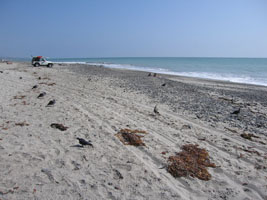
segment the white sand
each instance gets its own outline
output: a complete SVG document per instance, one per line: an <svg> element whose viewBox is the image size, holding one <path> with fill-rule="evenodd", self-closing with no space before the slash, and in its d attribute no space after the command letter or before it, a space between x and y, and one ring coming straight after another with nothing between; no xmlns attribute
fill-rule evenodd
<svg viewBox="0 0 267 200"><path fill-rule="evenodd" d="M252 199L267 199L267 153L266 145L254 143L228 131L224 131L206 125L198 120L171 112L167 105L158 105L161 115L155 117L152 110L156 103L145 95L125 91L121 88L111 86L110 82L115 80L107 78L100 79L96 77L89 82L87 76L79 76L57 65L53 68L34 68L27 64L15 63L11 65L0 63L0 93L0 199ZM212 161L219 167L207 169L213 177L209 182L190 177L174 178L164 169L168 156L180 151L181 146L190 143L196 143L209 152ZM114 135L122 128L140 129L149 132L143 139L147 147L124 146ZM81 137L92 141L93 147L78 148L76 137ZM50 123L61 123L69 127L65 132L50 127ZM51 99L57 100L54 107L44 107ZM240 149L248 149L258 151L260 155L244 151ZM41 99L37 99L38 94L45 91L47 95ZM185 124L191 125L192 129L180 129ZM25 122L26 126L19 126L15 124ZM22 95L26 96L22 99L13 99ZM266 137L261 136L262 141L266 143ZM51 86L41 83L56 83ZM37 89L33 90L32 85L38 85ZM169 151L166 155L160 153L164 151Z"/></svg>

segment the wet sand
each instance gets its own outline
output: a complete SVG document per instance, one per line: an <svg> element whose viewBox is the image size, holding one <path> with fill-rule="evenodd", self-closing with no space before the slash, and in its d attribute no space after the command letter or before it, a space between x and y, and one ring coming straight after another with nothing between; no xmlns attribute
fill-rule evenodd
<svg viewBox="0 0 267 200"><path fill-rule="evenodd" d="M52 69L43 67L35 68L26 63L16 63L10 64L0 63L0 101L0 199L267 199L267 193L267 87L249 85L165 75L148 76L147 72L112 69L100 67L80 65L55 65ZM191 177L174 178L166 169L168 158L181 150L184 144L197 144L208 151L211 160L217 167L207 169L212 177L208 182ZM137 147L123 144L115 135L119 130L124 128L144 130L148 133L142 138L146 146ZM92 141L93 146L80 147L76 136ZM54 122L68 127L67 131L61 131L50 126ZM46 107L48 102L53 99L57 100L54 106ZM156 104L159 111L159 115L152 112ZM47 92L43 98L36 98L42 92ZM240 109L239 114L231 114ZM35 89L31 89L35 85L39 86ZM244 134L250 135L247 139Z"/></svg>

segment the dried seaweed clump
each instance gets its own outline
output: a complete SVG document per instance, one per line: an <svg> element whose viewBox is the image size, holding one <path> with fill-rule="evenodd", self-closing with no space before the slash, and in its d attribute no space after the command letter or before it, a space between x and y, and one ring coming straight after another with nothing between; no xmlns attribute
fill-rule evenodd
<svg viewBox="0 0 267 200"><path fill-rule="evenodd" d="M15 123L16 126L21 126L21 127L25 126L29 126L29 124L25 122L21 122L19 123Z"/></svg>
<svg viewBox="0 0 267 200"><path fill-rule="evenodd" d="M258 138L260 137L253 135L255 134L246 133L242 133L244 134L239 135L244 138L252 141L252 137Z"/></svg>
<svg viewBox="0 0 267 200"><path fill-rule="evenodd" d="M16 99L23 99L27 96L23 95L17 95L12 98Z"/></svg>
<svg viewBox="0 0 267 200"><path fill-rule="evenodd" d="M50 126L53 128L60 129L58 130L64 131L68 129L69 128L63 125L64 124L52 123Z"/></svg>
<svg viewBox="0 0 267 200"><path fill-rule="evenodd" d="M190 176L199 178L199 179L207 181L211 179L211 176L207 170L206 167L216 167L216 165L215 164L210 162L208 152L204 149L198 148L198 145L189 144L182 146L182 151L178 153L174 156L170 156L168 160L168 162L167 171L173 175L175 177Z"/></svg>
<svg viewBox="0 0 267 200"><path fill-rule="evenodd" d="M145 136L142 135L137 135L138 133L141 134L147 134L147 132L146 131L138 130L122 129L116 134L116 135L124 145L142 146L145 146L145 143L140 139Z"/></svg>

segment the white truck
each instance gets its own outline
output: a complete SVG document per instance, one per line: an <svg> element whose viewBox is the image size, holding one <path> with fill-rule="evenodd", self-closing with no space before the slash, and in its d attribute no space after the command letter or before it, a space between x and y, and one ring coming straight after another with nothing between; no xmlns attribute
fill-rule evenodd
<svg viewBox="0 0 267 200"><path fill-rule="evenodd" d="M33 57L32 60L32 65L35 67L43 66L52 67L53 65L54 64L50 61L47 61L44 57L40 56L35 56L37 57Z"/></svg>

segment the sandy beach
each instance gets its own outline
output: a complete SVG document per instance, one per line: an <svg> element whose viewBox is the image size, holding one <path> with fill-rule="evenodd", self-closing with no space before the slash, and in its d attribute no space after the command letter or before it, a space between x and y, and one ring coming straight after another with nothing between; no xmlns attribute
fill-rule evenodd
<svg viewBox="0 0 267 200"><path fill-rule="evenodd" d="M53 68L33 67L28 63L0 64L0 199L129 199L224 199L240 199L245 200L267 199L267 87L158 74L149 76L149 72L134 71L83 65L56 64ZM206 168L212 177L206 181L193 176L174 177L168 171L168 158L182 151L182 146L188 144L197 144L208 152L210 159L216 166ZM142 137L145 146L124 145L116 135L121 129L140 130L147 132ZM90 140L92 145L82 147L76 137ZM52 126L53 123L62 124L67 130L60 130ZM50 100L55 100L54 106L46 106ZM46 92L43 97L37 98L41 92ZM155 105L158 112L154 112Z"/></svg>

